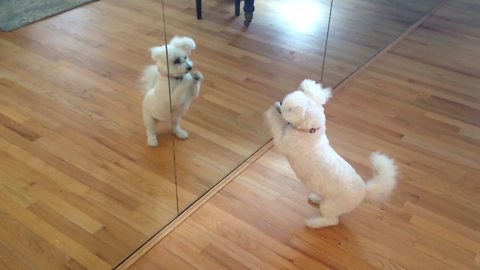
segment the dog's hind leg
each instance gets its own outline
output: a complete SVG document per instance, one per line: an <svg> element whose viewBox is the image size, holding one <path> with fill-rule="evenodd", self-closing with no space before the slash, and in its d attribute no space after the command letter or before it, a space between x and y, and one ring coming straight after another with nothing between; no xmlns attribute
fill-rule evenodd
<svg viewBox="0 0 480 270"><path fill-rule="evenodd" d="M322 216L320 217L311 218L306 221L306 226L310 228L320 228L337 225L339 223L339 219L338 218L340 214L342 214L337 207L339 205L334 201L330 200L326 200L321 203L320 208L320 209Z"/></svg>
<svg viewBox="0 0 480 270"><path fill-rule="evenodd" d="M308 203L313 206L317 208L318 208L321 202L321 197L318 195L314 193L310 193L307 198L308 199Z"/></svg>
<svg viewBox="0 0 480 270"><path fill-rule="evenodd" d="M158 146L158 142L156 132L156 127L155 129L156 124L156 120L152 117L144 113L143 118L146 131L147 139L147 145L151 147L155 147Z"/></svg>
<svg viewBox="0 0 480 270"><path fill-rule="evenodd" d="M339 221L338 217L314 217L316 218L311 218L306 221L306 226L313 229L321 228L326 227L338 225Z"/></svg>

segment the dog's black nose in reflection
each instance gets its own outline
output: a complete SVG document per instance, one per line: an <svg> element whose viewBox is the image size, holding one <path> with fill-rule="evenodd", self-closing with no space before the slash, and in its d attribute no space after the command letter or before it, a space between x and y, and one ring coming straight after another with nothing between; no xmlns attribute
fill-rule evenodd
<svg viewBox="0 0 480 270"><path fill-rule="evenodd" d="M280 101L280 106L282 106L283 101L284 100Z"/></svg>
<svg viewBox="0 0 480 270"><path fill-rule="evenodd" d="M188 66L187 69L189 71L191 71L192 70L192 66Z"/></svg>

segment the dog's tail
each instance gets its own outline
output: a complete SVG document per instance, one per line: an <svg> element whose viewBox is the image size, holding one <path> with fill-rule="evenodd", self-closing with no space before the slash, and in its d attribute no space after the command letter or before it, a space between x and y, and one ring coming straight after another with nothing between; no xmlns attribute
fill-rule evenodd
<svg viewBox="0 0 480 270"><path fill-rule="evenodd" d="M157 82L159 77L159 73L157 67L154 65L150 65L145 68L145 69L140 80L140 83L144 91L146 92L153 88Z"/></svg>
<svg viewBox="0 0 480 270"><path fill-rule="evenodd" d="M371 154L370 158L374 168L374 174L373 178L366 183L366 188L367 192L366 196L366 200L370 202L377 203L383 201L389 197L393 189L395 188L397 180L397 168L393 160L386 155L376 152Z"/></svg>

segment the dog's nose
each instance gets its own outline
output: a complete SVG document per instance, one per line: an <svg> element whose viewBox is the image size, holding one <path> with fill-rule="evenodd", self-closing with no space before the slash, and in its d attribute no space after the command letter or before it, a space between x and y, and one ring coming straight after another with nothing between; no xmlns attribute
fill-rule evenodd
<svg viewBox="0 0 480 270"><path fill-rule="evenodd" d="M191 71L192 70L192 66L188 66L187 69L189 71Z"/></svg>
<svg viewBox="0 0 480 270"><path fill-rule="evenodd" d="M283 102L283 101L284 100L280 101L279 105L280 104L281 107Z"/></svg>

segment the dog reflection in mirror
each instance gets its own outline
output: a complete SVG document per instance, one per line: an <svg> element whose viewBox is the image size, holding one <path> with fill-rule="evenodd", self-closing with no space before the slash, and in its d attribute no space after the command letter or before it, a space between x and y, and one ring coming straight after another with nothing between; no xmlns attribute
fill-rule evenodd
<svg viewBox="0 0 480 270"><path fill-rule="evenodd" d="M371 153L371 159L375 172L371 180L364 182L361 177L350 164L339 155L330 145L326 133L326 119L323 106L331 97L331 88L325 88L311 80L305 80L300 84L299 89L287 95L282 102L277 102L264 114L273 136L275 146L281 154L285 156L296 175L308 189L311 193L308 197L308 202L319 207L322 216L312 218L307 220L306 225L311 228L321 228L338 224L340 215L350 212L354 209L365 199L374 202L379 202L387 199L396 184L396 167L393 160L384 154L376 153Z"/></svg>
<svg viewBox="0 0 480 270"><path fill-rule="evenodd" d="M143 118L147 136L147 144L152 147L158 146L156 130L156 121L171 122L171 132L181 139L185 139L189 136L188 132L181 128L181 119L185 115L195 99L198 97L203 76L201 72L197 71L192 71L193 67L193 63L189 57L191 51L195 49L196 45L193 39L188 37L174 37L167 45L150 48L152 59L157 63L154 65L150 65L144 70L143 75L140 81L145 91L145 96L143 102Z"/></svg>

